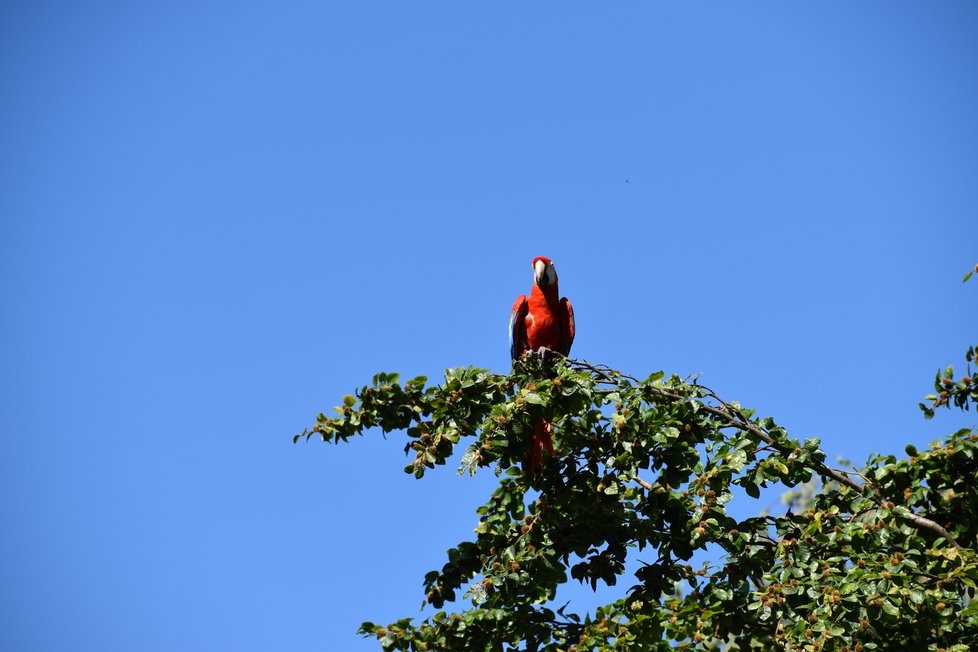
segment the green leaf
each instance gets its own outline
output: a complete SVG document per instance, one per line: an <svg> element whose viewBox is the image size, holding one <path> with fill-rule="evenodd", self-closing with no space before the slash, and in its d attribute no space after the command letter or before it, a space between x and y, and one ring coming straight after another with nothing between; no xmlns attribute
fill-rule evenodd
<svg viewBox="0 0 978 652"><path fill-rule="evenodd" d="M471 598L472 602L477 605L486 601L487 597L487 590L480 580L472 584L463 596L465 598Z"/></svg>
<svg viewBox="0 0 978 652"><path fill-rule="evenodd" d="M757 484L753 482L747 481L742 481L741 484L747 494L752 498L756 499L760 497L760 492Z"/></svg>
<svg viewBox="0 0 978 652"><path fill-rule="evenodd" d="M471 476L474 476L476 472L477 466L478 447L473 444L468 447L460 462L460 465L457 471L457 475L461 477L467 470Z"/></svg>
<svg viewBox="0 0 978 652"><path fill-rule="evenodd" d="M885 599L882 604L882 608L884 612L891 616L895 617L899 617L900 612L899 608L892 603L889 599Z"/></svg>

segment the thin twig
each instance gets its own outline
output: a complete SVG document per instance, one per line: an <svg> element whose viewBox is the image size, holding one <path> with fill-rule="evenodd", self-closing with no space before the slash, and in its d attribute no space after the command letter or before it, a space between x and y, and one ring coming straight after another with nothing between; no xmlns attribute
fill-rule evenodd
<svg viewBox="0 0 978 652"><path fill-rule="evenodd" d="M853 475L858 477L862 479L865 484L871 486L875 487L877 484L870 480L864 475L856 471L846 471L837 469L833 469L836 471L843 474L848 475Z"/></svg>
<svg viewBox="0 0 978 652"><path fill-rule="evenodd" d="M636 476L634 480L647 490L653 490L653 486L647 482L640 478Z"/></svg>

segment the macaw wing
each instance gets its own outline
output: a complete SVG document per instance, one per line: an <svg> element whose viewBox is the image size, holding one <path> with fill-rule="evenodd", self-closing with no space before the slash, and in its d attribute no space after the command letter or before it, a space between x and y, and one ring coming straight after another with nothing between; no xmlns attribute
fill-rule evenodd
<svg viewBox="0 0 978 652"><path fill-rule="evenodd" d="M561 333L558 352L565 356L569 355L570 350L574 340L575 334L575 321L573 308L569 300L565 297L560 300L559 305L559 316Z"/></svg>
<svg viewBox="0 0 978 652"><path fill-rule="evenodd" d="M529 309L526 297L525 295L520 295L513 304L509 324L509 335L511 347L511 355L512 359L518 358L529 348L527 340L526 323L526 319Z"/></svg>

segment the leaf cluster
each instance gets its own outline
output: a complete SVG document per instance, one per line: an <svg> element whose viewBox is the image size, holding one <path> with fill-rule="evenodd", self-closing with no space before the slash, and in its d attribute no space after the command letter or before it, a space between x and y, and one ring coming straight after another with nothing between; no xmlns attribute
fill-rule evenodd
<svg viewBox="0 0 978 652"><path fill-rule="evenodd" d="M933 418L936 409L943 407L950 409L952 405L962 410L968 410L970 405L978 402L978 380L971 368L978 355L978 346L970 346L966 352L967 372L955 380L954 368L950 364L942 371L938 370L933 384L935 393L925 396L926 403L922 402L918 404L926 419Z"/></svg>
<svg viewBox="0 0 978 652"><path fill-rule="evenodd" d="M444 382L430 386L422 376L402 384L396 374L379 374L336 407L337 416L319 415L314 426L297 436L338 443L371 428L407 433L406 452L414 457L404 470L418 478L448 460L466 437L459 475L492 468L499 484L479 511L474 537L449 549L444 565L424 577L425 601L440 611L416 624L409 618L383 626L365 622L360 633L376 637L384 650L561 650L784 649L793 650L978 649L978 609L973 601L978 575L975 549L978 538L978 434L963 429L921 451L908 446L906 459L875 455L859 472L829 468L818 439L795 440L777 422L722 399L693 379L656 373L641 380L596 364L560 359L556 364L530 354L515 362L508 376L471 368L446 370ZM758 500L764 487L794 487L810 483L820 486L802 510L740 518L729 512L732 502ZM560 586L572 580L596 590L628 580L626 596L585 615L557 607ZM519 469L536 419L552 421L557 452L538 474ZM962 378L946 389L948 402L965 409L977 399L973 382ZM453 613L442 610L448 602L469 604Z"/></svg>

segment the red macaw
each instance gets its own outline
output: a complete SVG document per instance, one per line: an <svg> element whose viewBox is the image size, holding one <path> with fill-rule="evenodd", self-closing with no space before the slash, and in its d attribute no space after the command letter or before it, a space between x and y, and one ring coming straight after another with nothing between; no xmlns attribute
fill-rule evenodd
<svg viewBox="0 0 978 652"><path fill-rule="evenodd" d="M532 261L534 282L529 298L521 294L513 304L509 327L512 359L516 359L528 351L535 351L543 347L568 355L575 336L575 323L572 305L566 298L559 298L557 273L550 258L539 256ZM541 418L536 423L524 466L533 472L540 468L543 449L550 455L554 454L551 432L551 423Z"/></svg>

